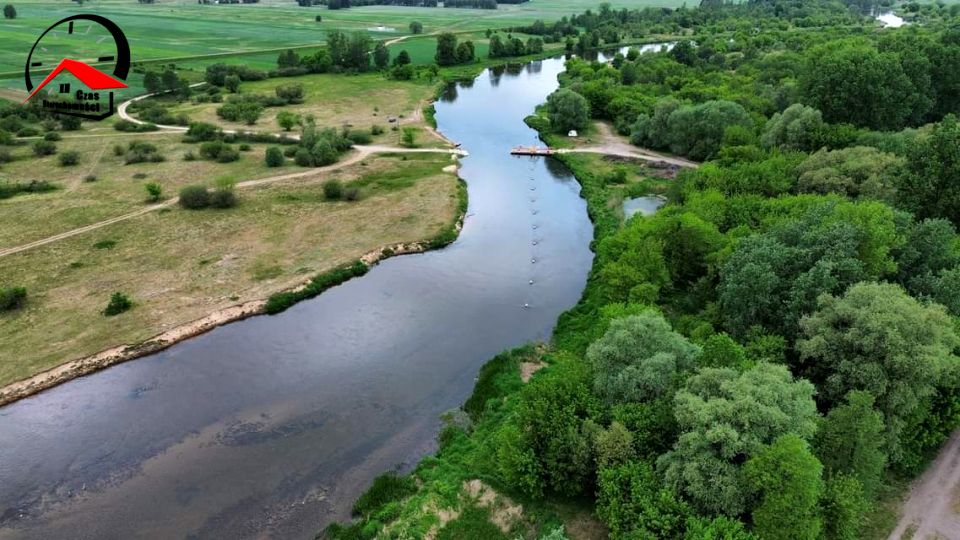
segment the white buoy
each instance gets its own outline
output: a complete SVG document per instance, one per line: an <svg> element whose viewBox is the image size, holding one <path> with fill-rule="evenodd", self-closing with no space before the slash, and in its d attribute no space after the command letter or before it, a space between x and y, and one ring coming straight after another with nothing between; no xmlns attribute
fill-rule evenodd
<svg viewBox="0 0 960 540"><path fill-rule="evenodd" d="M534 280L531 279L530 281L529 279L529 283L530 285L534 284Z"/></svg>
<svg viewBox="0 0 960 540"><path fill-rule="evenodd" d="M531 263L534 264L537 262L535 258L533 258L532 260L531 258Z"/></svg>
<svg viewBox="0 0 960 540"><path fill-rule="evenodd" d="M525 303L523 307L526 309L527 309L531 306L527 303Z"/></svg>
<svg viewBox="0 0 960 540"><path fill-rule="evenodd" d="M538 242L534 240L532 243L534 246L538 244Z"/></svg>

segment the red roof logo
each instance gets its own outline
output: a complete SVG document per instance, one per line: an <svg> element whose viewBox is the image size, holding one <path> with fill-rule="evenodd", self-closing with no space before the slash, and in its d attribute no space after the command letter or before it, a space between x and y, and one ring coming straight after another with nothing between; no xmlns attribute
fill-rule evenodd
<svg viewBox="0 0 960 540"><path fill-rule="evenodd" d="M54 78L65 69L77 78L81 82L92 90L102 90L123 88L127 88L126 84L119 80L97 69L82 62L70 59L63 59L53 71L31 92L26 101L33 97L39 90L43 88Z"/></svg>

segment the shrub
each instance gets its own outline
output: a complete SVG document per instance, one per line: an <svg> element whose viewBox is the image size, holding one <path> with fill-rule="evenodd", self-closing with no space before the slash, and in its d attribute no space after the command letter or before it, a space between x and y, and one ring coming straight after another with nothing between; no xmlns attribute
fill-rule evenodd
<svg viewBox="0 0 960 540"><path fill-rule="evenodd" d="M138 124L124 119L119 119L114 122L114 129L123 132L144 132L155 131L159 128L155 124L151 123Z"/></svg>
<svg viewBox="0 0 960 540"><path fill-rule="evenodd" d="M184 155L183 157L184 161L195 161L196 159L196 155L191 151L187 151Z"/></svg>
<svg viewBox="0 0 960 540"><path fill-rule="evenodd" d="M93 182L97 180L97 176L93 174L89 174L84 177L84 181L87 182Z"/></svg>
<svg viewBox="0 0 960 540"><path fill-rule="evenodd" d="M343 198L348 201L355 201L359 200L360 196L360 192L359 188L355 187L349 187L343 190Z"/></svg>
<svg viewBox="0 0 960 540"><path fill-rule="evenodd" d="M17 132L17 137L32 137L36 136L40 133L36 128L30 127L21 127Z"/></svg>
<svg viewBox="0 0 960 540"><path fill-rule="evenodd" d="M60 134L54 131L50 131L46 133L45 133L43 137L43 140L48 141L60 141L62 138Z"/></svg>
<svg viewBox="0 0 960 540"><path fill-rule="evenodd" d="M294 146L289 146L283 149L283 155L288 158L293 158L296 154L298 150L298 147Z"/></svg>
<svg viewBox="0 0 960 540"><path fill-rule="evenodd" d="M299 301L314 297L332 287L343 283L354 277L365 275L370 268L363 262L358 260L349 265L339 267L326 273L315 276L307 286L296 291L283 292L272 295L268 300L264 308L265 312L272 315L282 312Z"/></svg>
<svg viewBox="0 0 960 540"><path fill-rule="evenodd" d="M251 150L251 146L249 144L243 143L245 144L241 144L238 146L238 150L242 152L247 152Z"/></svg>
<svg viewBox="0 0 960 540"><path fill-rule="evenodd" d="M35 142L32 146L32 149L35 155L40 157L45 156L51 155L56 153L56 146L54 142L45 140Z"/></svg>
<svg viewBox="0 0 960 540"><path fill-rule="evenodd" d="M308 167L313 165L313 158L311 154L307 149L303 148L298 148L295 153L294 158L295 163L299 166Z"/></svg>
<svg viewBox="0 0 960 540"><path fill-rule="evenodd" d="M20 308L26 303L27 290L23 287L6 287L4 288L0 288L0 311L12 311Z"/></svg>
<svg viewBox="0 0 960 540"><path fill-rule="evenodd" d="M337 180L331 180L323 183L323 189L324 197L329 200L337 200L341 198L343 194L343 187L341 182Z"/></svg>
<svg viewBox="0 0 960 540"><path fill-rule="evenodd" d="M195 142L210 141L219 138L222 134L218 127L211 124L200 122L191 122L185 136L185 141L190 142Z"/></svg>
<svg viewBox="0 0 960 540"><path fill-rule="evenodd" d="M113 148L113 154L118 157L122 156L125 154L126 150L123 145L119 144L115 144Z"/></svg>
<svg viewBox="0 0 960 540"><path fill-rule="evenodd" d="M128 144L125 154L125 164L132 164L150 162L152 163L161 162L165 159L158 151L157 147L150 143L143 141L135 141Z"/></svg>
<svg viewBox="0 0 960 540"><path fill-rule="evenodd" d="M127 311L134 305L128 296L121 292L115 292L111 297L106 308L105 308L102 315L109 316L114 316Z"/></svg>
<svg viewBox="0 0 960 540"><path fill-rule="evenodd" d="M55 190L56 186L50 182L33 180L28 182L0 182L0 199L6 199L22 193L40 193Z"/></svg>
<svg viewBox="0 0 960 540"><path fill-rule="evenodd" d="M371 135L376 136L383 134L385 130L382 126L378 125L372 125L370 131Z"/></svg>
<svg viewBox="0 0 960 540"><path fill-rule="evenodd" d="M210 193L206 187L197 185L190 185L181 189L179 197L179 202L180 206L186 209L202 209L210 206Z"/></svg>
<svg viewBox="0 0 960 540"><path fill-rule="evenodd" d="M156 202L160 200L162 193L162 187L159 183L151 182L144 185L148 195L148 201L152 202Z"/></svg>
<svg viewBox="0 0 960 540"><path fill-rule="evenodd" d="M4 148L0 148L0 163L6 163L12 161L13 159L12 155L8 149Z"/></svg>
<svg viewBox="0 0 960 540"><path fill-rule="evenodd" d="M217 161L221 163L226 163L235 161L239 160L240 156L239 152L231 147L227 147L221 151L217 157Z"/></svg>
<svg viewBox="0 0 960 540"><path fill-rule="evenodd" d="M355 144L369 144L372 140L371 132L366 131L362 130L350 130L347 134L348 139Z"/></svg>
<svg viewBox="0 0 960 540"><path fill-rule="evenodd" d="M237 205L238 200L233 190L217 189L210 194L210 206L223 209L231 208Z"/></svg>
<svg viewBox="0 0 960 540"><path fill-rule="evenodd" d="M401 143L403 147L412 148L416 146L416 129L411 127L404 127L402 131Z"/></svg>
<svg viewBox="0 0 960 540"><path fill-rule="evenodd" d="M266 150L265 157L265 162L268 167L277 167L282 166L285 160L282 150L278 147L271 147Z"/></svg>
<svg viewBox="0 0 960 540"><path fill-rule="evenodd" d="M59 162L61 166L73 166L78 164L80 160L80 156L79 152L75 151L67 151L59 154Z"/></svg>

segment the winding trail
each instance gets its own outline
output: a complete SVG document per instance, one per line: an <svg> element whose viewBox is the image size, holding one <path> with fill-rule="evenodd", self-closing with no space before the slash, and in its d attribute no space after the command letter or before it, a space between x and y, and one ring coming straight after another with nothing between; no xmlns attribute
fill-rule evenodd
<svg viewBox="0 0 960 540"><path fill-rule="evenodd" d="M407 148L378 145L354 145L354 152L345 159L331 165L259 179L244 181L236 184L236 188L248 188L311 176L344 168L356 164L372 154L383 153L443 153L460 156L468 155L467 151L457 148ZM161 203L148 206L133 212L74 229L25 244L0 249L0 258L29 250L141 216L148 213L175 205L179 201L179 197L174 197ZM128 106L133 102L148 98L155 94L146 94L123 102L118 108L117 113L123 119L141 125L146 123L129 115L127 111ZM149 133L185 133L187 128L180 126L157 125L158 131ZM283 135L290 139L299 140L299 135ZM224 133L235 134L236 130L224 130ZM429 133L439 136L435 130L428 129ZM206 83L198 83L190 86L195 87ZM451 142L440 136L445 142ZM272 134L280 138L279 134Z"/></svg>

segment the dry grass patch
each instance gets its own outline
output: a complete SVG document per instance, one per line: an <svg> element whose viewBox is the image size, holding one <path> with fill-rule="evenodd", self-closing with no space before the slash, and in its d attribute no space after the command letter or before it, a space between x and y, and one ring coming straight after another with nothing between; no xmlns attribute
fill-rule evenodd
<svg viewBox="0 0 960 540"><path fill-rule="evenodd" d="M273 292L296 286L315 274L358 257L383 245L431 238L454 220L457 203L457 179L441 169L450 163L448 155L423 155L405 161L391 156L373 157L343 170L239 191L241 205L231 210L190 211L173 208L157 211L92 232L0 259L0 274L4 282L28 288L28 305L21 311L0 316L0 385L13 382L65 362L117 345L140 342L161 332L237 303L264 298ZM364 196L357 202L324 202L321 183L333 177L364 187ZM136 304L128 313L109 318L100 315L113 291L124 291Z"/></svg>
<svg viewBox="0 0 960 540"><path fill-rule="evenodd" d="M121 138L80 136L65 138L57 143L58 153L72 150L81 153L80 164L69 167L60 166L56 155L39 158L34 156L29 144L15 147L13 154L17 159L2 166L0 181L20 181L43 180L52 182L60 188L51 192L18 196L0 201L0 247L13 247L143 208L147 196L145 185L150 181L162 185L164 198L175 196L181 187L190 184L214 185L218 179L229 178L238 181L260 178L303 170L287 159L287 167L269 168L264 165L264 152L269 145L255 144L234 163L221 163L205 160L184 161L184 156L188 151L198 155L199 145L182 143L183 134L143 134ZM142 163L126 165L123 156L114 155L113 145L127 146L131 140L145 141L156 146L166 160L158 163ZM85 181L89 175L96 176L96 181Z"/></svg>

